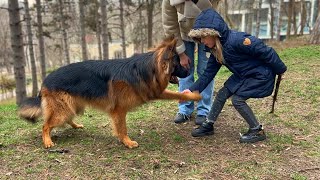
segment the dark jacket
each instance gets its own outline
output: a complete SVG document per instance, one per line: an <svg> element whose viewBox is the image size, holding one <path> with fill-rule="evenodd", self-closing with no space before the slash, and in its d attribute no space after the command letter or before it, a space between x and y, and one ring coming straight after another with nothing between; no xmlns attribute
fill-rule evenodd
<svg viewBox="0 0 320 180"><path fill-rule="evenodd" d="M230 30L220 15L212 9L207 9L198 16L192 29L197 29L206 28L213 29L219 32L221 36L220 41L223 47L224 65L233 73L225 83L224 85L233 93L240 96L250 98L259 98L271 95L274 87L275 75L284 73L287 69L287 68L273 48L267 46L259 39L246 33ZM204 90L220 69L221 65L216 59L212 53L208 61L207 67L203 74L189 89L192 91L198 90L200 92ZM206 48L208 52L211 49Z"/></svg>

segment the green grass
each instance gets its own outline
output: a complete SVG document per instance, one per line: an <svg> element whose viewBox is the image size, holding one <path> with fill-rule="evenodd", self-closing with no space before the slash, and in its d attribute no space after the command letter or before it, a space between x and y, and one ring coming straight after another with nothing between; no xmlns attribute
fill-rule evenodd
<svg viewBox="0 0 320 180"><path fill-rule="evenodd" d="M278 54L289 67L281 84L275 114L269 114L271 106L272 97L261 99L250 99L249 102L259 120L264 126L268 137L266 141L254 144L238 144L239 132L247 131L247 125L228 101L215 126L215 136L199 138L192 138L190 134L192 129L196 127L193 122L177 125L172 121L177 110L177 101L155 101L144 105L129 113L127 117L128 135L139 143L139 147L135 149L129 149L123 146L111 133L110 118L100 112L88 108L83 116L77 117L76 122L82 123L86 128L75 130L67 126L56 129L52 134L52 138L56 145L52 150L68 149L70 152L62 154L44 149L42 145L41 132L42 124L41 120L35 124L30 124L18 118L16 114L16 108L14 100L2 102L0 106L0 179L291 179L298 180L319 179L320 146L320 114L319 110L320 104L320 53L320 46L306 46L297 48L288 48ZM215 79L215 91L222 87L223 83L231 74L224 66ZM177 90L177 85L171 85L167 88Z"/></svg>

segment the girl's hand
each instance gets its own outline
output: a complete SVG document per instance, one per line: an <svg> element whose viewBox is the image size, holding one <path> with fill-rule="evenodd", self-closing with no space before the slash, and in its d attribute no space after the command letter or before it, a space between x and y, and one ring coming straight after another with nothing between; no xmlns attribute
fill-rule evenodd
<svg viewBox="0 0 320 180"><path fill-rule="evenodd" d="M184 94L189 93L193 93L188 89L183 90L181 93ZM179 100L179 104L180 103L186 102L183 100Z"/></svg>
<svg viewBox="0 0 320 180"><path fill-rule="evenodd" d="M187 93L191 93L192 92L188 89L186 89L181 92L183 94Z"/></svg>

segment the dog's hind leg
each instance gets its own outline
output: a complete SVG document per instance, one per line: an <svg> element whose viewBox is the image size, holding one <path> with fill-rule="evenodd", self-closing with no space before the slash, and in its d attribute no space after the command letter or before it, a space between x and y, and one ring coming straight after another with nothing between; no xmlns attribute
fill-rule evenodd
<svg viewBox="0 0 320 180"><path fill-rule="evenodd" d="M138 147L138 143L135 141L133 141L128 137L127 132L126 121L126 117L127 111L121 110L119 109L121 108L118 108L116 109L110 113L111 119L112 117L112 122L113 134L118 137L121 142L126 146L129 148L133 148Z"/></svg>
<svg viewBox="0 0 320 180"><path fill-rule="evenodd" d="M56 115L58 114L53 112L51 116L47 118L45 116L45 122L42 129L42 137L45 148L49 148L54 146L54 144L51 139L51 135L50 134L53 128L57 127L63 124L63 120L60 120L60 117Z"/></svg>
<svg viewBox="0 0 320 180"><path fill-rule="evenodd" d="M61 126L70 119L73 115L66 109L60 107L64 107L59 105L62 105L60 104L52 104L51 102L51 104L46 107L48 108L44 108L44 119L45 121L42 130L42 137L45 148L49 148L54 146L54 144L52 141L50 134L53 128L60 126ZM61 108L56 108L59 107Z"/></svg>
<svg viewBox="0 0 320 180"><path fill-rule="evenodd" d="M47 120L43 126L42 133L42 137L45 148L49 148L54 146L54 143L52 142L50 134L53 128Z"/></svg>
<svg viewBox="0 0 320 180"><path fill-rule="evenodd" d="M85 127L81 124L79 124L75 123L72 119L67 122L67 123L75 129L82 128L83 128Z"/></svg>
<svg viewBox="0 0 320 180"><path fill-rule="evenodd" d="M66 122L75 129L83 128L85 127L81 124L78 124L73 121L74 116L71 116L69 120ZM83 114L84 112L84 108L82 107L78 107L76 111L76 114Z"/></svg>

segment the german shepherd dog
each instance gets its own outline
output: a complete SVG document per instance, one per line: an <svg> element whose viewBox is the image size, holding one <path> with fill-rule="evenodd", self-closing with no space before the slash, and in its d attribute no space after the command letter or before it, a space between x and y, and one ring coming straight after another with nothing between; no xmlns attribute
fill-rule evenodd
<svg viewBox="0 0 320 180"><path fill-rule="evenodd" d="M83 128L83 125L77 124L73 121L73 117L84 112L85 107L88 106L98 109L109 114L112 120L113 135L117 137L124 145L130 148L138 147L138 143L130 139L127 134L126 119L127 112L140 105L152 100L163 99L178 99L184 101L193 100L197 101L201 99L200 93L180 93L171 91L166 89L172 75L182 78L188 76L189 72L180 65L180 60L175 50L176 39L172 38L167 38L149 53L138 54L126 59L106 60L101 61L97 60L74 63L60 68L48 75L43 83L38 97L26 99L20 107L18 112L19 116L34 123L42 115L44 119L44 124L42 130L42 137L45 148L49 148L55 145L51 140L50 133L53 128L64 125L66 123L70 125L74 128Z"/></svg>

